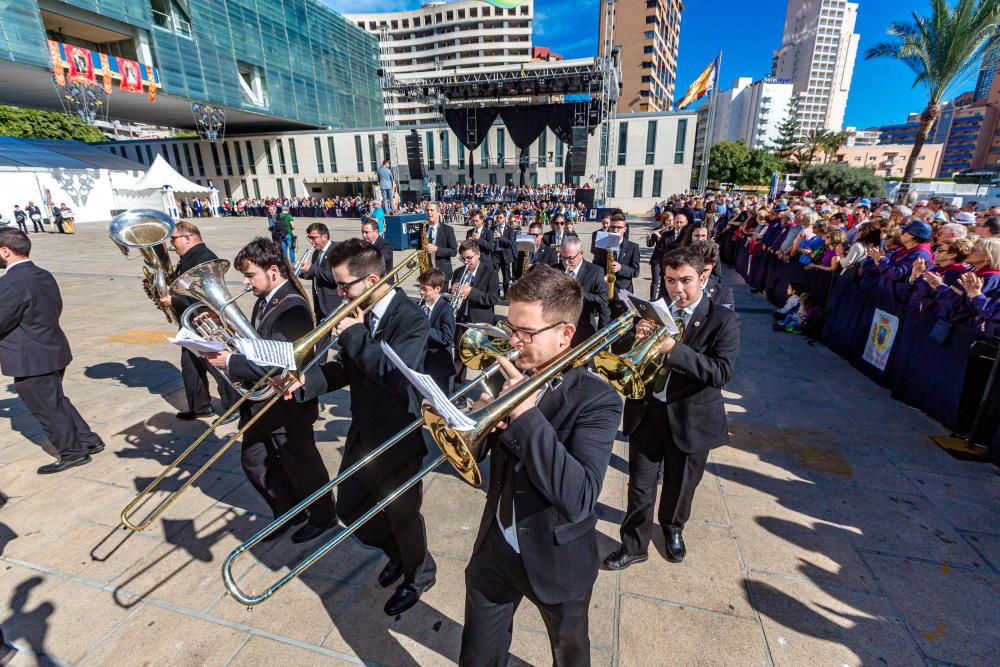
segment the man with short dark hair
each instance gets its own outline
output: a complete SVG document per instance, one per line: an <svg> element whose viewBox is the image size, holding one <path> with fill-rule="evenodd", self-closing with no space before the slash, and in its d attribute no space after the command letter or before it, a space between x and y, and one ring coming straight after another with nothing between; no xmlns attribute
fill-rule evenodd
<svg viewBox="0 0 1000 667"><path fill-rule="evenodd" d="M460 666L503 665L508 662L514 613L525 597L537 607L546 623L554 665L587 665L590 661L588 617L591 596L600 561L597 550L596 509L622 411L621 398L585 367L567 368L558 383L552 382L526 398L487 439L482 452L490 454L490 483L473 553L465 572L466 594ZM526 379L521 373L534 373L570 348L583 305L580 286L566 274L540 264L511 286L508 296L512 347L520 353L516 361L498 360L509 379L502 390L509 392ZM479 404L490 402L484 393Z"/></svg>
<svg viewBox="0 0 1000 667"><path fill-rule="evenodd" d="M446 280L451 280L453 273L451 258L458 253L458 245L453 228L441 222L440 215L440 206L435 202L427 202L426 207L427 227L426 231L427 242L422 249L430 253L435 262L435 266L442 271Z"/></svg>
<svg viewBox="0 0 1000 667"><path fill-rule="evenodd" d="M393 269L393 250L391 246L380 233L376 223L370 220L362 222L362 239L373 245L380 253L383 259L387 273Z"/></svg>
<svg viewBox="0 0 1000 667"><path fill-rule="evenodd" d="M494 244L492 255L492 260L495 270L500 272L502 279L501 285L504 295L509 287L512 275L512 265L515 258L515 252L517 229L508 223L505 213L501 210L496 213L491 221Z"/></svg>
<svg viewBox="0 0 1000 667"><path fill-rule="evenodd" d="M377 170L377 176L379 183L379 187L386 211L390 213L394 211L394 176L391 167L391 160L385 159Z"/></svg>
<svg viewBox="0 0 1000 667"><path fill-rule="evenodd" d="M983 238L990 238L1000 236L1000 217L989 215L984 215L977 218L975 226L973 228L973 232L977 235Z"/></svg>
<svg viewBox="0 0 1000 667"><path fill-rule="evenodd" d="M471 213L469 217L472 226L467 232L466 239L476 241L480 250L480 254L490 259L494 251L495 242L493 231L486 226L483 212L479 209Z"/></svg>
<svg viewBox="0 0 1000 667"><path fill-rule="evenodd" d="M38 233L44 231L43 220L41 209L31 201L29 200L25 210L26 210L28 218L33 222L33 232Z"/></svg>
<svg viewBox="0 0 1000 667"><path fill-rule="evenodd" d="M429 331L424 366L425 373L431 376L446 394L451 395L456 368L453 359L453 351L456 346L456 325L454 311L449 302L441 297L445 283L443 273L438 269L432 268L422 272L418 278L419 291L421 296L420 307L427 314L429 322Z"/></svg>
<svg viewBox="0 0 1000 667"><path fill-rule="evenodd" d="M0 279L0 373L14 378L14 389L28 410L39 422L53 448L58 461L37 468L39 474L56 473L91 462L91 455L102 451L105 445L89 426L63 392L62 378L72 357L68 341L59 324L62 307L62 301L58 285L51 273L35 265L30 259L31 243L26 232L8 229L0 231L0 269L7 269Z"/></svg>
<svg viewBox="0 0 1000 667"><path fill-rule="evenodd" d="M333 245L326 225L322 223L312 223L306 228L307 239L312 249L312 257L304 261L300 268L300 277L311 280L312 303L315 315L318 320L322 320L339 306L342 300L334 280L331 268L325 260Z"/></svg>
<svg viewBox="0 0 1000 667"><path fill-rule="evenodd" d="M724 284L720 274L716 271L719 260L719 246L715 242L704 240L694 242L689 246L691 250L701 255L704 263L704 269L703 273L707 276L704 293L710 300L721 306L734 310L736 306L732 289Z"/></svg>
<svg viewBox="0 0 1000 667"><path fill-rule="evenodd" d="M535 249L525 255L525 251L519 251L513 269L515 279L520 279L525 272L526 266L530 271L530 267L536 264L543 264L553 267L557 267L560 261L558 250L551 247L544 243L543 228L541 222L532 222L528 228L528 234L535 238Z"/></svg>
<svg viewBox="0 0 1000 667"><path fill-rule="evenodd" d="M632 279L640 274L640 252L637 243L625 239L628 226L625 215L620 212L612 215L608 231L619 237L619 246L612 261L608 261L608 251L601 248L594 249L594 264L604 272L606 279L608 268L615 278L613 290L614 294L610 300L611 317L616 317L627 310L627 306L621 296L622 291L632 291Z"/></svg>
<svg viewBox="0 0 1000 667"><path fill-rule="evenodd" d="M28 232L26 224L27 215L18 205L14 205L14 218L17 225L20 230L27 234Z"/></svg>
<svg viewBox="0 0 1000 667"><path fill-rule="evenodd" d="M451 289L453 295L463 298L464 302L456 314L457 322L480 322L493 323L495 319L494 307L499 302L499 279L488 260L484 260L476 240L468 239L459 246L459 256L463 264L454 274ZM466 273L471 273L471 278L465 279Z"/></svg>

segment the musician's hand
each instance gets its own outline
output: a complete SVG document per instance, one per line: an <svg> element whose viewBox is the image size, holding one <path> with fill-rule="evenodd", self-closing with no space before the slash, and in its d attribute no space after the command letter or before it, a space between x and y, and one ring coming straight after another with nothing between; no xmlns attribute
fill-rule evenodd
<svg viewBox="0 0 1000 667"><path fill-rule="evenodd" d="M172 300L170 296L163 296L158 299L159 305L166 307L172 307Z"/></svg>
<svg viewBox="0 0 1000 667"><path fill-rule="evenodd" d="M436 252L438 248L439 247L434 244L430 243L426 243L428 244L425 244L423 249L427 252L432 253L436 253Z"/></svg>
<svg viewBox="0 0 1000 667"><path fill-rule="evenodd" d="M205 311L192 318L192 322L196 324L205 322L211 320L217 323L221 323L216 313L208 311Z"/></svg>
<svg viewBox="0 0 1000 667"><path fill-rule="evenodd" d="M472 403L472 408L476 410L482 408L491 403L496 399L492 395L486 392L480 394L478 399Z"/></svg>
<svg viewBox="0 0 1000 667"><path fill-rule="evenodd" d="M462 287L461 292L459 296L464 299L468 297L471 292L471 285L466 285Z"/></svg>
<svg viewBox="0 0 1000 667"><path fill-rule="evenodd" d="M364 319L364 311L360 308L356 308L354 312L353 316L346 317L336 326L336 333L338 336L344 334L342 333L352 326L363 323Z"/></svg>
<svg viewBox="0 0 1000 667"><path fill-rule="evenodd" d="M232 353L227 350L217 352L204 352L202 355L210 365L218 369L223 370L227 369L227 362Z"/></svg>
<svg viewBox="0 0 1000 667"><path fill-rule="evenodd" d="M304 387L304 381L293 375L291 382L283 378L273 378L269 381L272 388L276 393L282 394L285 400L294 400L294 392Z"/></svg>
<svg viewBox="0 0 1000 667"><path fill-rule="evenodd" d="M300 274L308 272L311 268L311 261L306 259L300 266Z"/></svg>
<svg viewBox="0 0 1000 667"><path fill-rule="evenodd" d="M656 329L658 325L650 319L641 319L635 328L636 340L640 340L644 339L653 333Z"/></svg>
<svg viewBox="0 0 1000 667"><path fill-rule="evenodd" d="M509 393L512 389L526 380L526 377L516 367L513 362L505 357L498 357L497 361L501 365L502 371L507 378L500 392L500 396ZM509 413L507 423L501 422L498 428L502 429L506 428L508 422L512 422L526 412L535 407L538 393L537 390L527 397Z"/></svg>
<svg viewBox="0 0 1000 667"><path fill-rule="evenodd" d="M669 354L673 350L677 343L676 339L673 337L669 337L664 343L661 347L660 351L665 354Z"/></svg>

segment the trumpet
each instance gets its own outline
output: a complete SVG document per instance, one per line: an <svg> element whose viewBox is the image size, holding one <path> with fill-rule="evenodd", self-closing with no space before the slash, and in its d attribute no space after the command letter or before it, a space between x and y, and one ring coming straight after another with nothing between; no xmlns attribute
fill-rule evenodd
<svg viewBox="0 0 1000 667"><path fill-rule="evenodd" d="M311 257L313 253L308 251L300 254L300 256L295 265L291 274L297 278L298 278L307 259Z"/></svg>
<svg viewBox="0 0 1000 667"><path fill-rule="evenodd" d="M290 581L304 572L343 541L353 534L372 518L447 459L443 454L437 457L414 476L376 503L373 507L257 596L244 593L237 584L233 572L234 562L264 539L280 529L297 515L341 484L350 477L424 425L424 419L418 418L398 433L370 452L280 517L275 520L229 554L222 567L224 585L230 594L241 604L251 607L266 601ZM451 396L449 400L453 403L471 395L478 397L472 390L478 387L492 395L496 395L502 385L503 375L498 373L500 365L496 363L481 375ZM509 359L515 358L517 353L513 351L507 355Z"/></svg>
<svg viewBox="0 0 1000 667"><path fill-rule="evenodd" d="M473 278L472 273L466 265L461 280L453 288L454 292L442 295L453 303L451 303L455 315L458 315L465 301L465 297L461 297L461 293L466 286L470 286Z"/></svg>
<svg viewBox="0 0 1000 667"><path fill-rule="evenodd" d="M132 531L140 531L146 528L159 516L188 488L198 479L251 427L283 398L283 391L276 391L270 399L196 471L177 489L160 502L144 520L138 523L131 522L130 516L135 507L154 491L170 473L211 435L254 393L277 382L286 387L305 378L307 372L324 357L326 352L336 344L337 336L330 336L341 321L360 308L366 313L374 307L375 302L367 303L379 289L395 280L396 285L420 269L420 255L426 255L425 251L419 250L411 254L399 265L353 300L344 302L315 328L293 343L295 367L302 370L295 372L287 372L279 379L275 377L283 369L275 368L269 371L183 452L154 480L123 509L120 516L123 524Z"/></svg>

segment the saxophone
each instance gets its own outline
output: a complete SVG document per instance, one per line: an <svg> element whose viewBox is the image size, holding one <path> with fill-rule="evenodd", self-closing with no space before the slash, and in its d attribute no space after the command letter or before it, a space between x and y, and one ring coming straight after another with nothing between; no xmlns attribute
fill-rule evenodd
<svg viewBox="0 0 1000 667"><path fill-rule="evenodd" d="M433 264L429 253L425 252L421 252L418 259L421 273L432 268ZM420 242L420 250L422 251L429 242L428 237L428 223L426 222L421 223Z"/></svg>
<svg viewBox="0 0 1000 667"><path fill-rule="evenodd" d="M613 301L616 277L612 270L612 266L617 260L617 252L613 250L608 250L606 256L606 270L605 281L608 286L608 295L609 301Z"/></svg>

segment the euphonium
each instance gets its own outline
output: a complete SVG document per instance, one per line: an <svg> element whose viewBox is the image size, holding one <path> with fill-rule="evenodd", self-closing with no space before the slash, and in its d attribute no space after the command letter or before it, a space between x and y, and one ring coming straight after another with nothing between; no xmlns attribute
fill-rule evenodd
<svg viewBox="0 0 1000 667"><path fill-rule="evenodd" d="M170 323L179 324L172 308L161 304L159 299L168 296L173 270L172 262L168 250L168 244L174 228L173 220L163 212L150 209L134 209L116 216L109 225L108 232L111 239L127 258L131 249L137 249L143 257L143 288L147 295L164 314Z"/></svg>

